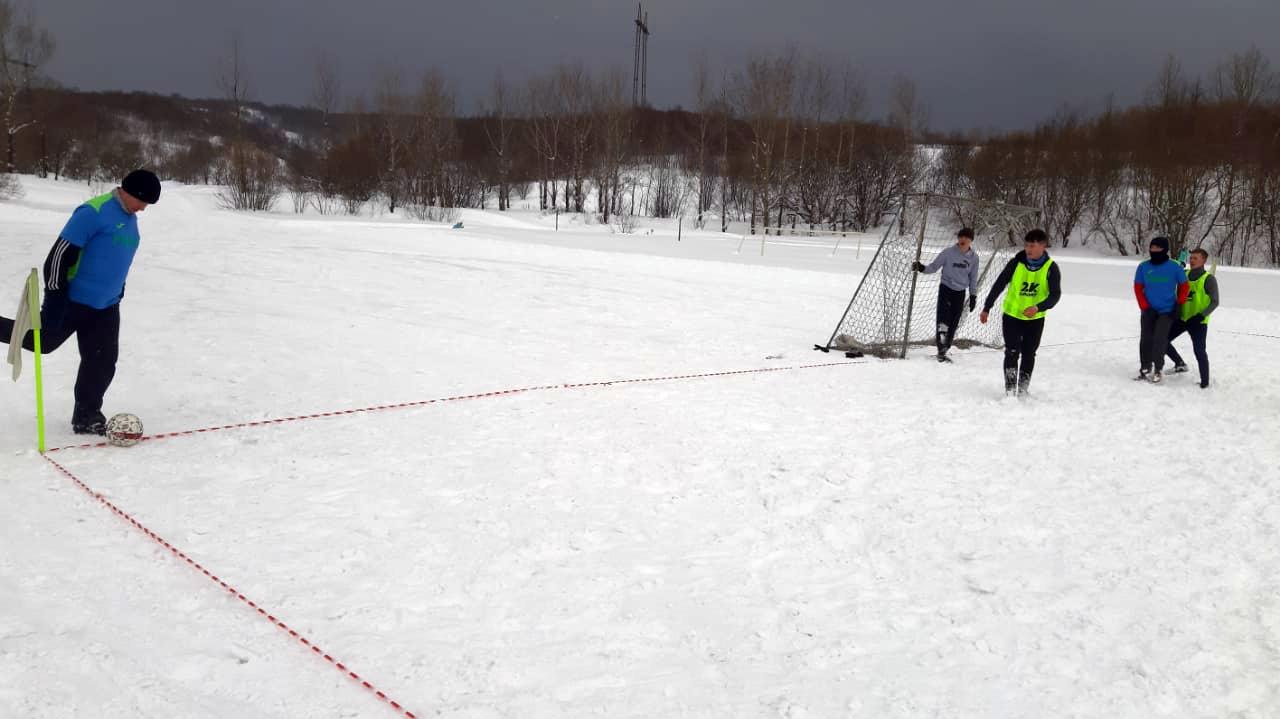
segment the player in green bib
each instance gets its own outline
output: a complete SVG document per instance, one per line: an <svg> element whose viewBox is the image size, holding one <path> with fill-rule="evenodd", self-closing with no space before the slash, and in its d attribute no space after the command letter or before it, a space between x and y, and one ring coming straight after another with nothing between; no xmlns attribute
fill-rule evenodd
<svg viewBox="0 0 1280 719"><path fill-rule="evenodd" d="M1206 349L1207 330L1210 316L1219 305L1219 290L1216 277L1205 269L1209 256L1206 250L1199 247L1190 253L1188 260L1190 268L1188 275L1190 289L1187 300L1180 308L1180 314L1170 333L1166 354L1175 364L1174 373L1188 372L1188 366L1172 344L1172 340L1185 332L1191 337L1194 353L1197 360L1201 389L1209 386L1209 362Z"/></svg>
<svg viewBox="0 0 1280 719"><path fill-rule="evenodd" d="M996 279L986 299L980 321L985 324L999 294L1008 287L1003 304L1002 331L1005 345L1003 369L1006 395L1027 396L1035 362L1035 358L1042 336L1046 312L1058 303L1061 293L1060 271L1047 252L1048 237L1042 229L1033 229L1024 237L1024 250L1009 261Z"/></svg>

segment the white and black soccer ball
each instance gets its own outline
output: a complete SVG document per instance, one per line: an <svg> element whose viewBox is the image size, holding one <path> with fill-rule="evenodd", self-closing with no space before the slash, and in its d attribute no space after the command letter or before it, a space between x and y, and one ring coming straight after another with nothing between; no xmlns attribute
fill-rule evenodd
<svg viewBox="0 0 1280 719"><path fill-rule="evenodd" d="M143 425L140 419L135 415L126 413L121 413L112 416L106 423L105 434L109 443L115 446L126 447L134 445L143 438Z"/></svg>

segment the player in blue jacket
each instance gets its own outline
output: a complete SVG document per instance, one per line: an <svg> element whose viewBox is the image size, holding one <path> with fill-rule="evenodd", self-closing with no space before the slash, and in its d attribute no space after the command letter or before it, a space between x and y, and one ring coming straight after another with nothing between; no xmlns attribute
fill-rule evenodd
<svg viewBox="0 0 1280 719"><path fill-rule="evenodd" d="M1162 371L1170 332L1180 307L1187 299L1190 288L1186 274L1180 265L1170 260L1169 253L1170 241L1164 237L1155 237L1149 245L1150 259L1140 264L1135 275L1134 290L1141 312L1140 361L1140 372L1136 379L1159 383L1163 380Z"/></svg>
<svg viewBox="0 0 1280 719"><path fill-rule="evenodd" d="M141 169L127 174L120 187L78 206L51 249L44 265L45 295L41 313L43 354L53 352L74 334L77 338L81 360L74 389L75 403L72 419L73 431L79 434L105 434L105 418L101 411L105 394L114 377L118 355L120 319L119 306L129 271L140 241L136 215L160 198L161 184L155 174ZM14 321L0 316L0 340L8 344ZM22 346L33 351L33 336L28 331Z"/></svg>

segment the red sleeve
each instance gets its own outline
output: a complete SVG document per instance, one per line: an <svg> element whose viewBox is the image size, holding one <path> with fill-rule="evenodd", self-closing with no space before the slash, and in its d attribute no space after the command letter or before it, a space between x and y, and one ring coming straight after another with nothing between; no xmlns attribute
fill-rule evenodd
<svg viewBox="0 0 1280 719"><path fill-rule="evenodd" d="M1149 308L1150 305L1145 297L1143 284L1139 282L1134 282L1134 289L1138 304L1141 310L1145 310Z"/></svg>
<svg viewBox="0 0 1280 719"><path fill-rule="evenodd" d="M1186 303L1189 296L1189 282L1183 282L1178 286L1177 297L1177 304L1181 305Z"/></svg>

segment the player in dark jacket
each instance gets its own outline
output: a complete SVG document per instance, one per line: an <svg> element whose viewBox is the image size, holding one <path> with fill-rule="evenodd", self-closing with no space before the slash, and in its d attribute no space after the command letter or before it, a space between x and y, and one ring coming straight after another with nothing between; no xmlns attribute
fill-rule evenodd
<svg viewBox="0 0 1280 719"><path fill-rule="evenodd" d="M135 170L125 177L120 187L83 203L74 212L51 249L44 265L45 295L41 313L43 353L52 353L74 334L77 340L81 359L74 390L75 400L71 426L77 434L105 434L105 418L101 411L105 394L114 377L118 356L120 317L119 308L129 270L140 241L136 215L158 201L162 187L157 176L146 170ZM0 341L8 343L13 330L13 320L0 317ZM33 351L33 335L27 332L22 347Z"/></svg>
<svg viewBox="0 0 1280 719"><path fill-rule="evenodd" d="M1140 372L1136 379L1159 383L1163 378L1164 357L1168 345L1169 335L1180 307L1187 299L1189 287L1185 271L1175 262L1169 260L1169 239L1156 236L1149 245L1150 259L1141 263L1136 271L1134 285L1135 296L1141 311L1140 360Z"/></svg>

